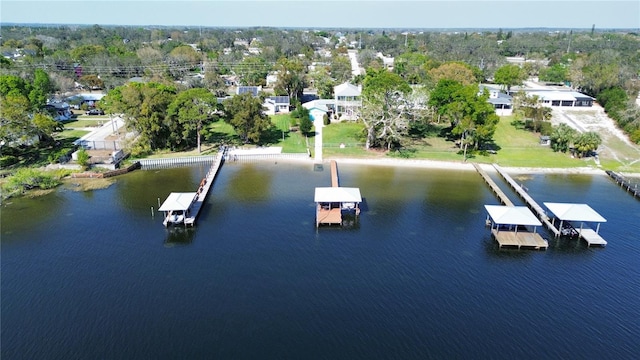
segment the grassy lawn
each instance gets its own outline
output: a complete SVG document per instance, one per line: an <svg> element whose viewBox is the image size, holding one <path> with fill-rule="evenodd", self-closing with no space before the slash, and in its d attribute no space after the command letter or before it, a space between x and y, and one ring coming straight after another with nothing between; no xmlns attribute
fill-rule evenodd
<svg viewBox="0 0 640 360"><path fill-rule="evenodd" d="M83 130L76 130L72 128L68 129L66 129L61 132L55 134L55 139L59 140L60 139L67 139L71 138L74 140L78 139L85 135L89 133L89 131Z"/></svg>
<svg viewBox="0 0 640 360"><path fill-rule="evenodd" d="M81 128L94 127L98 127L110 120L108 119L99 118L93 117L86 117L82 118L77 118L67 121L62 122L65 128Z"/></svg>
<svg viewBox="0 0 640 360"><path fill-rule="evenodd" d="M592 166L596 166L593 159L582 160L584 159L571 158L570 154L552 151L549 146L543 146L539 144L539 134L519 128L512 125L513 117L502 117L497 126L494 136L495 145L497 145L497 154L491 154L484 156L478 154L474 160L479 162L496 163L504 166L527 167L563 168Z"/></svg>
<svg viewBox="0 0 640 360"><path fill-rule="evenodd" d="M463 157L455 143L438 135L440 128L433 126L425 137L418 136L407 141L403 150L390 153L378 150L365 151L364 146L364 127L362 123L349 122L331 123L323 128L323 156L328 157L344 157L367 158L388 157L462 162ZM468 161L483 163L497 163L504 166L513 167L570 168L575 167L597 167L593 158L583 159L571 158L570 154L553 152L549 146L539 145L539 135L512 125L513 117L502 117L496 129L494 139L496 154L468 154ZM312 153L314 146L314 138L311 134L307 140L299 131L290 131L290 117L286 114L282 115L270 116L277 129L272 133L268 143L273 146L282 146L284 153L299 153L307 151L307 142ZM607 139L607 146L618 155L623 154L624 159L607 157L606 151L602 153L600 160L603 169L632 172L640 172L640 161L633 161L640 158L636 150L619 141ZM217 152L217 146L222 143L240 145L244 146L231 126L223 121L219 121L208 126L202 154L211 154ZM159 152L150 157L183 156L199 155L196 149L190 151L177 153ZM68 136L83 136L82 132L68 132Z"/></svg>
<svg viewBox="0 0 640 360"><path fill-rule="evenodd" d="M280 115L274 115L270 116L272 122L276 125L277 129L281 132L281 136L278 142L275 146L281 146L284 153L303 153L307 152L307 138L299 131L290 132L291 117L287 114L282 114ZM308 140L310 144L314 141L312 135Z"/></svg>

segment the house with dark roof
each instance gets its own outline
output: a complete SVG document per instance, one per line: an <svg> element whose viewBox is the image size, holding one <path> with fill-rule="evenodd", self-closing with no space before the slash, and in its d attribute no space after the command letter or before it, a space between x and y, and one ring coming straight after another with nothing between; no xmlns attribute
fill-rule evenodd
<svg viewBox="0 0 640 360"><path fill-rule="evenodd" d="M266 109L266 113L270 115L277 114L289 113L290 109L290 100L289 96L270 96L266 98L265 97L265 101L263 105Z"/></svg>
<svg viewBox="0 0 640 360"><path fill-rule="evenodd" d="M507 116L512 114L513 110L513 101L512 96L502 92L499 87L491 85L481 84L479 87L479 94L482 94L485 90L489 93L489 97L487 100L487 102L491 103L494 107L496 114L500 116Z"/></svg>
<svg viewBox="0 0 640 360"><path fill-rule="evenodd" d="M262 88L261 86L238 86L236 89L236 95L241 95L247 93L249 93L253 95L251 96L257 97Z"/></svg>

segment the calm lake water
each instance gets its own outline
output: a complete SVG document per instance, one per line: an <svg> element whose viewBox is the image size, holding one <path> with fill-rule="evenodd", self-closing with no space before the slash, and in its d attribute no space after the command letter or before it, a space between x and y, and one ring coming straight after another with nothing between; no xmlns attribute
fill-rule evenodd
<svg viewBox="0 0 640 360"><path fill-rule="evenodd" d="M330 186L330 171L313 171L311 164L258 163L248 164L226 163L222 169L195 228L168 232L162 225L162 217L150 211L172 191L193 191L207 169L202 167L137 172L121 177L108 189L86 192L64 190L36 199L15 199L1 208L1 323L2 359L128 359L203 358L240 359L287 358L350 359L501 358L505 359L586 358L633 359L640 353L640 202L615 186L606 176L538 175L520 178L536 201L586 202L608 219L599 231L610 244L605 248L587 248L582 241L551 239L548 251L499 250L484 223L486 215L483 205L499 203L475 172L339 164L341 186L360 187L365 203L358 222L351 228L315 228L314 186Z"/></svg>

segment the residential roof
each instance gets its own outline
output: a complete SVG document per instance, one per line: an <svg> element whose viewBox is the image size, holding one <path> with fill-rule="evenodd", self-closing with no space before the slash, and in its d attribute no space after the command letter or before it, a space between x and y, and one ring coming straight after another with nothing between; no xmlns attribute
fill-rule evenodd
<svg viewBox="0 0 640 360"><path fill-rule="evenodd" d="M186 211L190 206L197 194L196 192L171 192L158 210L161 211L174 211L181 210Z"/></svg>
<svg viewBox="0 0 640 360"><path fill-rule="evenodd" d="M256 86L239 86L237 89L236 93L237 95L241 95L245 93L250 93L255 97L256 95L257 97L260 90L260 88Z"/></svg>
<svg viewBox="0 0 640 360"><path fill-rule="evenodd" d="M333 99L329 100L325 99L317 99L319 100L315 100L302 104L302 106L310 110L315 109L322 110L320 111L328 112L329 110L328 104L329 105L335 104Z"/></svg>
<svg viewBox="0 0 640 360"><path fill-rule="evenodd" d="M102 99L105 95L106 94L96 93L82 93L69 97L68 100L72 101L75 99L79 99L82 101L98 101Z"/></svg>
<svg viewBox="0 0 640 360"><path fill-rule="evenodd" d="M362 200L359 188L341 187L315 187L315 193L314 202L318 203L333 202L351 202L358 203L362 202Z"/></svg>
<svg viewBox="0 0 640 360"><path fill-rule="evenodd" d="M541 226L542 224L527 206L512 206L490 205L484 205L484 206L495 224L512 225Z"/></svg>
<svg viewBox="0 0 640 360"><path fill-rule="evenodd" d="M508 105L512 104L512 100L510 96L509 98L503 97L498 97L496 98L491 98L487 99L488 102L495 105L496 104L503 104Z"/></svg>
<svg viewBox="0 0 640 360"><path fill-rule="evenodd" d="M586 204L564 203L558 203L544 202L544 204L559 220L590 222L597 222L602 223L608 221Z"/></svg>
<svg viewBox="0 0 640 360"><path fill-rule="evenodd" d="M290 100L289 96L270 96L265 99L270 100L276 104L285 104L289 105L290 104Z"/></svg>
<svg viewBox="0 0 640 360"><path fill-rule="evenodd" d="M335 96L360 96L361 94L361 90L359 87L349 83L344 83L334 87L334 90Z"/></svg>

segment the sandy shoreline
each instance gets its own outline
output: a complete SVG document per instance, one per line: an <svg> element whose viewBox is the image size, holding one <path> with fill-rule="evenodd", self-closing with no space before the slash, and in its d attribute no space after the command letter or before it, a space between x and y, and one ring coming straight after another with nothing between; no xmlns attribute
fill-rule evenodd
<svg viewBox="0 0 640 360"><path fill-rule="evenodd" d="M471 162L458 162L448 161L426 160L396 159L369 159L347 158L329 158L324 160L324 163L335 159L338 163L349 164L380 166L411 167L450 170L475 170ZM565 168L543 168L521 167L509 167L501 166L507 173L522 174L575 174L598 175L606 175L605 171L599 168L587 167ZM480 164L487 169L492 168L489 164Z"/></svg>

